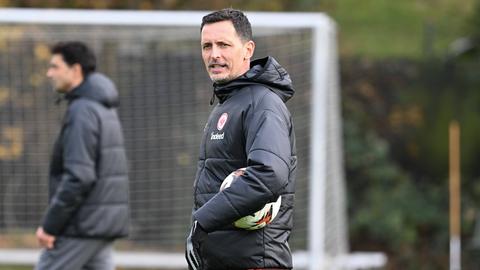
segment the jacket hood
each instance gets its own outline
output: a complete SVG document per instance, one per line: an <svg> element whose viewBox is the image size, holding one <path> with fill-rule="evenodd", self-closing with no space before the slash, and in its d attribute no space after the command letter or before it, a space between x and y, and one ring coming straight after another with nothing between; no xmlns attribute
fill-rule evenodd
<svg viewBox="0 0 480 270"><path fill-rule="evenodd" d="M220 84L214 83L214 93L222 103L227 98L237 89L241 86L256 84L260 84L264 85L279 96L286 103L293 95L295 90L294 90L290 76L284 68L272 57L267 57L255 60L250 63L250 70L241 76L224 84Z"/></svg>
<svg viewBox="0 0 480 270"><path fill-rule="evenodd" d="M66 99L70 101L75 99L81 97L87 98L98 102L102 104L107 107L118 107L119 99L117 90L113 82L109 78L104 75L100 73L95 72L87 76L81 84L70 92L66 94Z"/></svg>

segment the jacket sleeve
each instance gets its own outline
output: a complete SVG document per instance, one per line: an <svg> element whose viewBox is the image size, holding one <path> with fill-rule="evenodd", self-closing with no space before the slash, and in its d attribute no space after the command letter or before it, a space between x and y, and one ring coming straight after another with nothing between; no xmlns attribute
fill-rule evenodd
<svg viewBox="0 0 480 270"><path fill-rule="evenodd" d="M203 206L194 213L194 217L206 231L213 231L234 221L241 217L251 214L260 209L267 203L275 201L288 183L290 168L291 151L290 134L291 125L287 110L283 103L264 107L256 111L246 120L245 135L246 141L247 165L246 173L225 190L217 194Z"/></svg>
<svg viewBox="0 0 480 270"><path fill-rule="evenodd" d="M98 138L98 121L93 111L89 110L87 106L76 106L74 102L70 107L66 117L66 123L63 132L63 155L64 159L63 170L64 171L57 189L51 200L43 221L43 229L48 233L54 235L60 235L74 214L80 207L91 189L96 179L96 165Z"/></svg>

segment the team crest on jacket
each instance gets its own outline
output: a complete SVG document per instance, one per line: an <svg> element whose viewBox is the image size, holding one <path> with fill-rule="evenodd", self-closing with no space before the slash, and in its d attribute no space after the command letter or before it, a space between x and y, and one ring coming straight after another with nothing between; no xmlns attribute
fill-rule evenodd
<svg viewBox="0 0 480 270"><path fill-rule="evenodd" d="M227 113L223 113L220 117L217 123L217 130L221 131L225 125L228 118L228 114Z"/></svg>

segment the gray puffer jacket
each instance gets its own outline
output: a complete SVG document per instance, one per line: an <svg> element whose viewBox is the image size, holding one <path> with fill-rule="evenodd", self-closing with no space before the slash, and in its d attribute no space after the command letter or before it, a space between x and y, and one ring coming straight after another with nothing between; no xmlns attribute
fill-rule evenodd
<svg viewBox="0 0 480 270"><path fill-rule="evenodd" d="M211 113L204 131L194 186L194 206L193 217L209 234L201 248L201 255L207 270L266 268L275 268L288 269L292 268L292 259L288 241L293 224L293 216L296 166L297 162L294 129L291 116L285 104L294 94L289 74L271 56L253 61L250 70L242 76L223 85L215 85L215 95L220 100ZM250 231L236 228L231 225L235 220L255 212L267 203L276 201L282 195L282 203L278 214L272 223L261 229ZM246 166L245 173L227 189L219 192L220 184L229 173Z"/></svg>
<svg viewBox="0 0 480 270"><path fill-rule="evenodd" d="M54 147L50 168L49 193L49 205L43 221L43 228L47 233L58 236L82 237L112 239L127 236L129 223L129 187L127 169L127 159L125 151L122 129L116 110L118 103L118 93L112 81L102 74L94 73L86 77L80 85L65 96L69 103L68 108L63 121L63 125Z"/></svg>

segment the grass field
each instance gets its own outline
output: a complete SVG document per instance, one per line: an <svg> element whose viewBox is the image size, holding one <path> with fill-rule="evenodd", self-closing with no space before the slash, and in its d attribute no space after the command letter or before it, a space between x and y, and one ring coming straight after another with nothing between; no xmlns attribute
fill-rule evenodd
<svg viewBox="0 0 480 270"><path fill-rule="evenodd" d="M339 29L340 53L344 55L359 55L374 58L397 57L417 58L422 57L427 53L438 54L442 55L447 49L450 43L467 32L466 18L471 15L475 0L466 0L462 1L454 0L424 1L410 0L400 1L366 0L359 2L355 0L327 0L322 2L323 9L334 18Z"/></svg>

